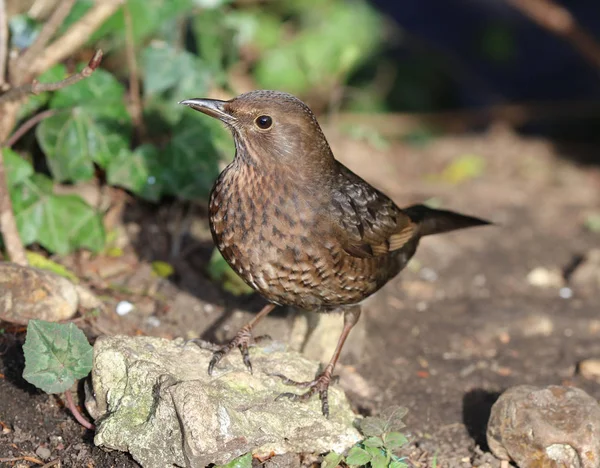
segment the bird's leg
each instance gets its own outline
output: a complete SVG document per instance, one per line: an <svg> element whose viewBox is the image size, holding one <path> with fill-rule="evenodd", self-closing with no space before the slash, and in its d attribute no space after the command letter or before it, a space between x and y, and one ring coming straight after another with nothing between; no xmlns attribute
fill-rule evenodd
<svg viewBox="0 0 600 468"><path fill-rule="evenodd" d="M268 304L249 322L240 329L236 335L230 342L214 352L208 367L208 374L211 375L216 364L235 347L239 348L243 358L244 364L251 374L252 372L252 366L250 360L248 348L250 344L254 341L252 335L252 330L256 324L272 311L275 307L275 304Z"/></svg>
<svg viewBox="0 0 600 468"><path fill-rule="evenodd" d="M339 357L344 344L351 330L358 321L361 313L361 307L358 305L344 310L344 325L335 350L333 355L327 366L314 380L306 382L296 382L280 374L271 374L283 379L284 383L288 385L294 385L300 387L309 388L309 390L303 394L285 393L280 394L276 400L283 398L288 398L294 401L304 401L310 398L314 394L318 393L322 403L322 412L325 417L329 417L328 390L334 369Z"/></svg>

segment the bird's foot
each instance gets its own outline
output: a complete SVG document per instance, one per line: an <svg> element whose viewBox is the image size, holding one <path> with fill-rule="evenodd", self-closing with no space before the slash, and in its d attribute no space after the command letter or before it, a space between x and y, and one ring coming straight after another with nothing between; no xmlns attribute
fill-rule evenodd
<svg viewBox="0 0 600 468"><path fill-rule="evenodd" d="M289 392L280 394L276 399L276 401L283 398L287 398L293 401L305 401L317 393L321 401L322 412L325 417L329 416L328 390L332 379L332 375L333 367L327 366L324 371L319 374L314 380L305 382L298 382L288 378L281 374L269 374L269 375L281 378L286 385L292 385L303 388L308 388L308 391L302 394L297 394Z"/></svg>
<svg viewBox="0 0 600 468"><path fill-rule="evenodd" d="M232 350L236 347L238 347L242 355L243 361L246 367L251 374L253 371L249 353L249 347L265 339L270 339L269 335L263 335L256 337L252 337L252 329L248 324L240 329L234 338L227 344L214 351L208 367L208 374L212 375L215 366Z"/></svg>

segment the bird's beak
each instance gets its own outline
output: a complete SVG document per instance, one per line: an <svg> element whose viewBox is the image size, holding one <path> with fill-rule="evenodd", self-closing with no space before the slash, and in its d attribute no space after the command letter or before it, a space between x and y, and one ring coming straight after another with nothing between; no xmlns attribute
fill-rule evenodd
<svg viewBox="0 0 600 468"><path fill-rule="evenodd" d="M227 112L225 108L227 101L213 99L195 98L181 101L180 100L179 104L185 105L195 110L220 120L226 123L232 123L236 120L232 115Z"/></svg>

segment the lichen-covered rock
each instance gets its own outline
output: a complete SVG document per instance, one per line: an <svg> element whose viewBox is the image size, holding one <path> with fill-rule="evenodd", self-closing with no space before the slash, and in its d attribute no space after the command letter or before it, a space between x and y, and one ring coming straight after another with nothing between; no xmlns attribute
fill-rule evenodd
<svg viewBox="0 0 600 468"><path fill-rule="evenodd" d="M66 320L74 316L79 306L87 308L100 307L100 303L91 292L65 278L48 271L6 262L0 262L0 319L13 323L27 324L30 319L36 319L50 321L57 321Z"/></svg>
<svg viewBox="0 0 600 468"><path fill-rule="evenodd" d="M523 385L511 388L502 394L492 408L487 433L487 442L495 456L504 460L512 460L521 468L567 467L572 468L596 468L600 466L600 407L596 400L580 389L572 387L552 386L541 388Z"/></svg>
<svg viewBox="0 0 600 468"><path fill-rule="evenodd" d="M274 342L264 347L251 349L254 375L246 370L238 353L233 353L222 361L212 377L207 375L207 365L213 353L181 340L169 341L161 338L116 336L99 338L94 347L94 362L92 375L95 403L86 405L94 417L98 418L95 442L98 446L130 452L136 460L146 468L181 466L203 468L210 463L223 464L248 451L258 455L304 452L317 453L333 450L342 452L362 438L353 425L355 417L343 393L333 385L329 391L330 419L323 418L317 397L307 404L286 400L274 401L281 392L297 390L282 384L281 380L265 373L281 373L295 380L311 380L317 371L317 364L293 352L286 352L281 344Z"/></svg>

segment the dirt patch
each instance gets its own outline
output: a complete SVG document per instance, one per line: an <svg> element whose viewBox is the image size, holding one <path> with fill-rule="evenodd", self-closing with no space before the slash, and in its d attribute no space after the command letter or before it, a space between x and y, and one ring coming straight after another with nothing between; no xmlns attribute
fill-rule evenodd
<svg viewBox="0 0 600 468"><path fill-rule="evenodd" d="M599 294L568 285L541 287L532 285L527 277L534 268L563 271L579 256L598 246L599 236L582 228L586 215L600 208L600 179L597 168L577 166L547 140L521 138L501 129L484 135L441 138L421 148L394 145L382 151L329 130L332 147L337 157L403 205L434 198L443 206L490 219L499 225L424 239L413 264L367 303L363 318L367 331L361 353L346 353L342 362L364 378L372 392L349 393L353 402L362 412L375 414L394 404L411 409L406 419L412 442L406 453L415 466L431 466L434 456L440 467L500 466L485 450L485 424L492 404L502 390L516 384L566 384L579 386L600 399L600 388L576 374L577 362L600 354ZM204 272L212 248L203 207L193 208L190 215L184 215L188 228L181 230L179 205L158 207L138 205L128 207L123 228L131 241L121 258L62 258L107 301L109 312L78 322L89 334L118 333L197 337L223 341L264 304L259 296L237 297L222 292ZM34 456L42 445L65 466L126 467L137 466L126 455L94 449L91 436L68 415L57 398L40 393L21 379L22 361L19 339L5 333L1 340L0 419L9 432L0 432L0 457ZM465 154L479 155L486 163L481 175L454 185L434 178L452 161ZM283 341L289 340L293 314L282 310L267 318L258 331ZM171 281L153 277L149 261L166 260L175 265L176 275ZM113 311L119 300L130 300L137 308L122 318ZM179 243L173 258L174 241Z"/></svg>

